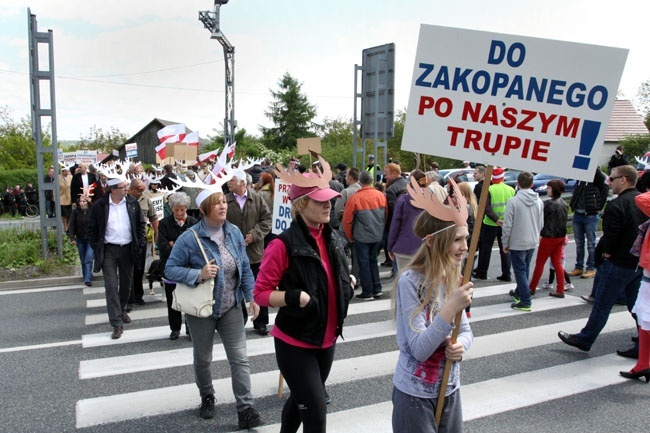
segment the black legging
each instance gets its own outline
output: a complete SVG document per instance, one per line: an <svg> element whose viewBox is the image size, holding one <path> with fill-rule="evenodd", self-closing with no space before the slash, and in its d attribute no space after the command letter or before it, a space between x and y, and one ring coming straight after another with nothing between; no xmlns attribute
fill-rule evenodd
<svg viewBox="0 0 650 433"><path fill-rule="evenodd" d="M180 331L182 323L182 313L171 308L173 300L173 293L177 285L175 284L164 283L164 287L166 296L168 316L169 326L172 331Z"/></svg>
<svg viewBox="0 0 650 433"><path fill-rule="evenodd" d="M303 426L303 433L326 433L326 409L324 384L328 376L334 359L335 345L325 349L307 349L294 346L275 338L275 349L278 366L286 381L291 393L284 406L282 413L282 424L280 433L296 433L302 422Z"/></svg>

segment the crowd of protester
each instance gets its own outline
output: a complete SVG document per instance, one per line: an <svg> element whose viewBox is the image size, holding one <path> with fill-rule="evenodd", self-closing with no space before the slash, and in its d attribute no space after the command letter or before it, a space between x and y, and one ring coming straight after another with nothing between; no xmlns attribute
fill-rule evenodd
<svg viewBox="0 0 650 433"><path fill-rule="evenodd" d="M147 255L153 260L159 255L170 326L170 340L179 340L183 321L181 313L171 308L176 283L194 285L207 278L216 280L214 313L208 319L185 315L185 330L193 345L195 376L201 399L200 417L213 418L216 404L210 371L213 332L219 332L228 352L240 428L252 428L264 423L253 404L244 325L251 313L255 332L274 337L278 365L292 391L282 411L283 431L325 432L326 404L331 400L325 386L350 300L372 301L385 295L378 269L385 266L396 277L394 288L400 359L394 380L394 425L400 432L429 417L429 413L407 411L411 398L436 401L438 391L424 393L408 378L435 373L445 358L458 363L473 341L468 319L473 284L459 286L456 282L467 260L467 241L480 222L479 254L471 275L474 279L487 279L493 241L498 241L501 265L500 281L511 282L513 274L517 285L510 293L513 310L531 312L538 287L549 288L549 295L561 299L572 287L569 277L594 278L594 291L585 300L593 303L593 311L584 329L575 335L560 331L559 338L568 345L589 352L615 302L623 300L639 325L639 336L632 349L617 351L619 355L639 359L635 368L621 373L622 377L649 379L650 279L639 266L650 260L650 241L637 228L647 220L650 173L639 179L635 167L613 161L609 177L598 168L592 182L579 182L567 206L562 194L566 185L559 179L548 183L549 200L542 202L532 187L532 173L522 172L517 179L517 190L503 183L504 169L494 168L490 184L485 184L485 166L474 168L475 188L449 182L446 189L440 184L436 164L405 174L396 160L381 168L371 154L362 170L339 162L333 169L321 158L306 166L295 157L279 169L267 159L247 167L230 167L227 179L219 179L210 161L191 166L169 164L145 170L138 162L97 168L83 164L62 168L59 183L60 196L45 193L47 216L54 216L54 205L60 206L65 230L79 251L84 284L92 286L93 272L102 272L113 339L120 338L131 320L128 312L145 304L143 285ZM282 234L272 232L277 177L292 185L287 198L291 201L293 222ZM2 198L3 208L17 214L38 200L36 191L30 184L6 188ZM449 330L428 310L444 291L443 304L435 313L449 326L449 318L462 311L460 343L448 341ZM577 255L574 271L566 272L564 266L569 208L572 212ZM444 414L450 424L462 423L457 377L447 395L451 402ZM439 325L428 344L411 347L418 333L429 331L431 322ZM556 283L540 284L545 264L550 259ZM460 212L445 219L430 211L431 206L455 208ZM477 222L479 198L486 187L488 196L483 219ZM208 264L193 246L197 241L210 253ZM269 324L268 308L279 308L275 324ZM603 236L596 243L596 227L602 218ZM51 167L43 180L54 183L55 172ZM606 205L609 188L618 197ZM530 263L539 247L531 281ZM162 197L162 209L154 209L157 197Z"/></svg>

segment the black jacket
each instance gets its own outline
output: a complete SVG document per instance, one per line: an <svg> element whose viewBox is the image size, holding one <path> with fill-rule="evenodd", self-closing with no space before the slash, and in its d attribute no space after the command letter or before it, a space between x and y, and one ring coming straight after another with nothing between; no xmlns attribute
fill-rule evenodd
<svg viewBox="0 0 650 433"><path fill-rule="evenodd" d="M574 212L579 207L580 199L584 199L584 207L587 215L596 215L605 205L608 195L609 188L605 182L606 178L600 169L597 169L593 181L591 182L578 181L572 196L570 203L570 207Z"/></svg>
<svg viewBox="0 0 650 433"><path fill-rule="evenodd" d="M102 269L104 254L105 233L109 215L109 207L110 193L100 199L92 206L87 226L87 233L90 244L94 252L94 267L93 272L98 272ZM140 206L137 200L128 194L126 198L127 211L129 216L132 240L131 247L132 257L137 257L141 251L146 248L145 231L145 223ZM137 259L134 266L142 266Z"/></svg>
<svg viewBox="0 0 650 433"><path fill-rule="evenodd" d="M181 227L177 224L173 216L170 216L162 219L159 224L158 231L158 247L162 268L164 269L165 264L171 253L172 248L169 244L170 241L175 242L182 233L197 223L196 219L188 215L185 224Z"/></svg>
<svg viewBox="0 0 650 433"><path fill-rule="evenodd" d="M70 190L72 202L76 202L79 197L79 195L83 193L83 186L82 175L80 172L73 175L70 186ZM94 183L98 181L97 177L94 173L87 172L88 180L88 185L89 187Z"/></svg>
<svg viewBox="0 0 650 433"><path fill-rule="evenodd" d="M90 213L90 209L81 209L78 205L72 212L70 218L68 226L68 233L70 240L83 239L87 239L87 230L88 220Z"/></svg>
<svg viewBox="0 0 650 433"><path fill-rule="evenodd" d="M610 260L613 264L623 268L634 269L637 267L639 258L633 255L629 252L638 234L638 226L648 219L636 205L635 198L639 193L636 189L631 188L621 192L618 197L607 204L602 220L603 234L598 243L596 250L597 258L604 253L611 254Z"/></svg>
<svg viewBox="0 0 650 433"><path fill-rule="evenodd" d="M288 229L278 236L284 243L289 259L289 266L279 284L279 290L301 290L307 292L311 297L309 304L304 308L286 306L279 309L275 324L286 334L301 341L318 346L322 345L326 327L328 308L328 286L326 273L322 265L315 239L310 234L301 217L297 216ZM337 284L337 312L338 316L337 335L342 335L343 321L347 314L349 302L353 295L353 290L350 284L349 269L348 263L344 252L345 240L338 232L333 230L326 224L323 228L323 235L328 246L330 261Z"/></svg>
<svg viewBox="0 0 650 433"><path fill-rule="evenodd" d="M568 207L562 198L547 200L544 203L544 224L540 234L542 237L551 238L565 238L567 231Z"/></svg>

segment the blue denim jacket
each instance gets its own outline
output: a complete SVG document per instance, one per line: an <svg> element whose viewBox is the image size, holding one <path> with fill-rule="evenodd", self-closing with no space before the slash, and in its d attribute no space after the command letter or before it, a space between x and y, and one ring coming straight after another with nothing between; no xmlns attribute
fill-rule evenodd
<svg viewBox="0 0 650 433"><path fill-rule="evenodd" d="M192 232L188 230L179 236L173 247L165 268L165 276L171 280L195 287L199 278L201 269L206 264L203 255ZM248 302L253 301L254 278L246 252L245 241L239 229L234 225L225 220L223 227L226 247L236 261L239 277L239 284L236 289L236 296L238 306L243 298ZM217 244L212 241L202 220L189 229L196 231L203 244L208 260L215 259L215 263L221 267L222 263ZM213 293L215 301L212 318L220 318L222 294L225 283L223 273L218 271Z"/></svg>

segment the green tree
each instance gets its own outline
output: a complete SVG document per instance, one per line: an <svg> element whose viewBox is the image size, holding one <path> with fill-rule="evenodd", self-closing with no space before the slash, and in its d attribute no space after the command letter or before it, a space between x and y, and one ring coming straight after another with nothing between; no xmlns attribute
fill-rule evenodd
<svg viewBox="0 0 650 433"><path fill-rule="evenodd" d="M10 110L4 107L0 109L0 169L4 170L36 167L36 146L32 136L30 117L24 117L18 122L13 119ZM44 145L49 145L50 141L49 135L44 135ZM45 159L46 164L51 164L51 157Z"/></svg>
<svg viewBox="0 0 650 433"><path fill-rule="evenodd" d="M103 152L109 152L123 145L129 137L126 133L121 132L117 127L111 127L109 131L105 132L100 128L95 125L93 125L87 135L81 135L78 145L79 149L97 150Z"/></svg>
<svg viewBox="0 0 650 433"><path fill-rule="evenodd" d="M650 78L642 83L638 89L637 94L637 109L640 111L647 121L650 114Z"/></svg>
<svg viewBox="0 0 650 433"><path fill-rule="evenodd" d="M335 119L326 118L321 127L321 141L322 155L330 164L333 167L340 162L345 163L349 168L352 164L353 142L353 132L352 121L339 118Z"/></svg>
<svg viewBox="0 0 650 433"><path fill-rule="evenodd" d="M641 157L650 150L650 134L640 134L636 135L630 135L625 137L620 143L623 146L625 154L628 155L629 160L632 165L636 165L636 161L634 159L635 156Z"/></svg>
<svg viewBox="0 0 650 433"><path fill-rule="evenodd" d="M262 158L269 157L273 162L283 160L283 154L289 152L278 152L268 149L259 137L248 134L245 128L236 131L235 136L236 147L235 154L235 158ZM204 151L207 152L216 149L223 149L224 143L223 133L208 137L211 142L206 146ZM215 128L213 131L217 132Z"/></svg>
<svg viewBox="0 0 650 433"><path fill-rule="evenodd" d="M268 128L260 126L263 143L270 149L278 151L291 149L296 147L298 138L316 137L315 129L318 129L312 121L316 116L316 107L309 102L306 95L301 92L302 83L299 82L288 73L285 73L278 83L279 90L275 91L271 90L271 94L273 99L264 115L273 122L274 127Z"/></svg>

